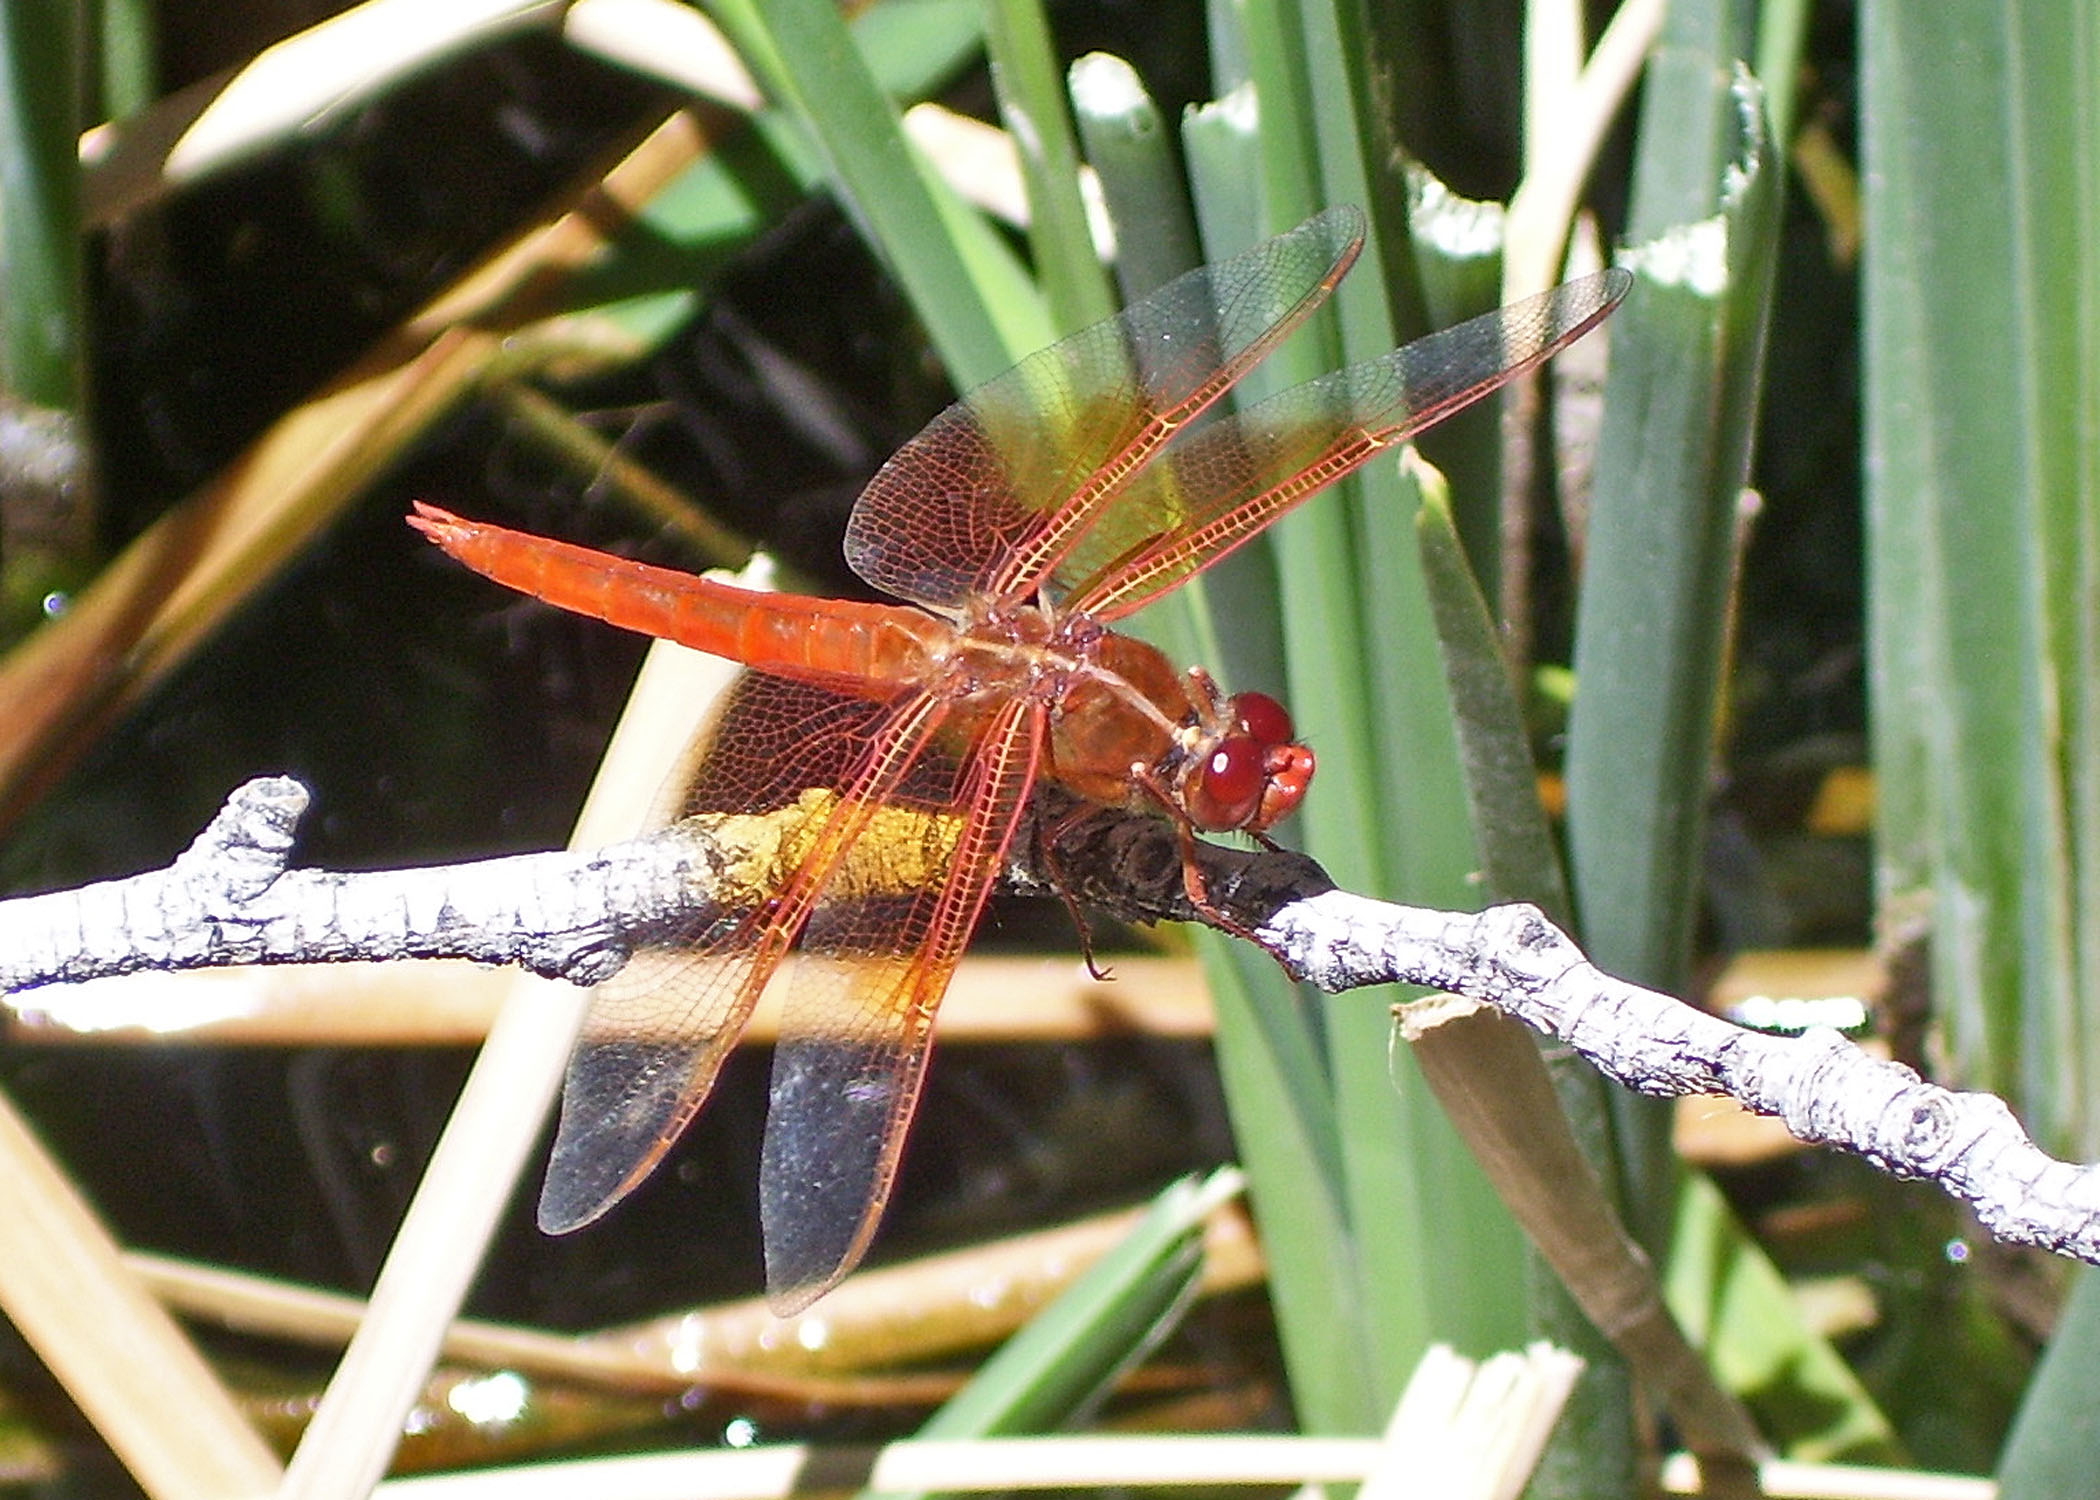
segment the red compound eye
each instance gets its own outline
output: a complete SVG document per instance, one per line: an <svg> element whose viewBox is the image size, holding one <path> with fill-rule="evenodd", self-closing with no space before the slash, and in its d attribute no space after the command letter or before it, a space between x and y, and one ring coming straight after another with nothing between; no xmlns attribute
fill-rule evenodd
<svg viewBox="0 0 2100 1500"><path fill-rule="evenodd" d="M1221 742L1206 761L1191 790L1188 811L1193 823L1207 830L1223 830L1241 827L1257 814L1266 783L1264 750L1249 737L1235 735Z"/></svg>
<svg viewBox="0 0 2100 1500"><path fill-rule="evenodd" d="M1258 744L1266 746L1287 744L1293 740L1295 731L1289 712L1274 698L1260 692L1243 692L1233 696L1229 706L1245 733Z"/></svg>

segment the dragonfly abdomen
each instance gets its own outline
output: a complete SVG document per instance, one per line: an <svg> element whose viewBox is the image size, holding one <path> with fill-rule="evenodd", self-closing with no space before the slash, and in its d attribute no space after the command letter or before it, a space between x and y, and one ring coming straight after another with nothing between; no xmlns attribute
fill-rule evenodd
<svg viewBox="0 0 2100 1500"><path fill-rule="evenodd" d="M900 686L921 682L952 627L925 612L906 607L768 593L463 518L419 502L412 523L453 558L498 583L563 608L764 670L861 696L887 698Z"/></svg>

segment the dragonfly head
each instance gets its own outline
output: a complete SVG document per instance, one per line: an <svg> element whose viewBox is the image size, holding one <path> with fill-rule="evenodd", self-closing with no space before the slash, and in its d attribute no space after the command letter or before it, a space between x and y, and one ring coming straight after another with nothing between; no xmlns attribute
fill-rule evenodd
<svg viewBox="0 0 2100 1500"><path fill-rule="evenodd" d="M1244 692L1225 700L1222 726L1185 786L1184 807L1192 823L1204 831L1262 832L1295 809L1304 796L1315 766L1312 751L1296 741L1291 717L1278 701L1262 693Z"/></svg>

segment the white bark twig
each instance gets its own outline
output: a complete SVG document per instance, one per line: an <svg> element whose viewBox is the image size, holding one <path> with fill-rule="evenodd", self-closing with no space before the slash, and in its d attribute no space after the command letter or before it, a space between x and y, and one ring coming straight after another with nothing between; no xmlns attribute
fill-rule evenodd
<svg viewBox="0 0 2100 1500"><path fill-rule="evenodd" d="M1293 971L1329 992L1380 981L1425 986L1487 1003L1570 1046L1620 1085L1651 1095L1727 1095L1755 1112L1776 1117L1800 1140L1853 1152L1893 1175L1929 1180L1972 1208L1981 1224L2002 1241L2032 1245L2100 1265L2100 1169L2060 1162L2037 1148L1999 1097L1929 1085L1907 1066L1874 1058L1833 1029L1818 1027L1793 1037L1748 1031L1677 1000L1607 976L1534 907L1516 904L1469 915L1407 908L1331 891L1284 907L1256 930Z"/></svg>
<svg viewBox="0 0 2100 1500"><path fill-rule="evenodd" d="M1532 906L1506 906L1470 914L1401 907L1334 890L1302 856L1203 849L1211 900L1257 935L1293 973L1332 993L1375 982L1419 985L1484 1002L1569 1045L1619 1084L1652 1095L1721 1094L1782 1121L1800 1140L1854 1152L1894 1175L1931 1180L1968 1205L1994 1236L2100 1264L2100 1170L2061 1162L2042 1153L1996 1096L1945 1090L1821 1027L1792 1038L1747 1031L1672 998L1606 976ZM512 963L582 984L599 981L664 929L736 916L715 900L726 884L750 878L752 828L702 819L586 854L549 853L414 870L351 874L286 868L306 790L282 777L243 786L196 842L165 871L0 904L0 988L9 991L142 969L438 956ZM1172 832L1157 820L1108 814L1073 827L1052 807L1043 822L1059 830L1057 872L1078 897L1135 920L1190 919ZM1025 853L1012 873L1023 886L1043 883Z"/></svg>
<svg viewBox="0 0 2100 1500"><path fill-rule="evenodd" d="M543 976L589 986L610 976L639 948L668 932L685 933L744 914L734 896L773 888L777 860L794 839L778 816L700 815L641 838L580 852L559 851L413 869L349 872L289 868L297 824L310 798L294 779L261 778L239 787L194 843L164 870L0 903L0 994L147 970L440 957L516 965ZM1192 919L1172 838L1153 820L1111 814L1071 830L1058 849L1076 851L1064 875L1081 898L1132 920ZM1220 900L1265 911L1280 877L1302 892L1310 863L1213 849L1203 856ZM863 884L886 879L879 846L848 854ZM1022 861L1010 874L1024 889L1047 889L1047 879Z"/></svg>
<svg viewBox="0 0 2100 1500"><path fill-rule="evenodd" d="M610 975L656 924L706 916L713 908L713 845L683 828L593 851L516 856L449 866L353 873L288 868L295 829L310 800L305 787L287 778L265 778L242 785L193 844L163 871L0 903L0 992L145 970L426 957L462 957L490 963L513 963L546 976L588 985Z"/></svg>

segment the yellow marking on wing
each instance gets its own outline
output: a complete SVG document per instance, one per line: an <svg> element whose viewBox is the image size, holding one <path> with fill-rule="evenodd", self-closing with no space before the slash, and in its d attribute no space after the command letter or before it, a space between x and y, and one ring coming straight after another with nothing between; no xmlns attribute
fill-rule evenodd
<svg viewBox="0 0 2100 1500"><path fill-rule="evenodd" d="M838 811L841 799L834 788L809 788L794 803L759 814L701 814L691 819L725 858L714 878L713 899L726 910L755 908L783 891L817 846L826 822ZM826 899L848 901L909 895L940 886L951 863L963 821L957 814L887 806L872 813L861 835L841 856L826 888Z"/></svg>

